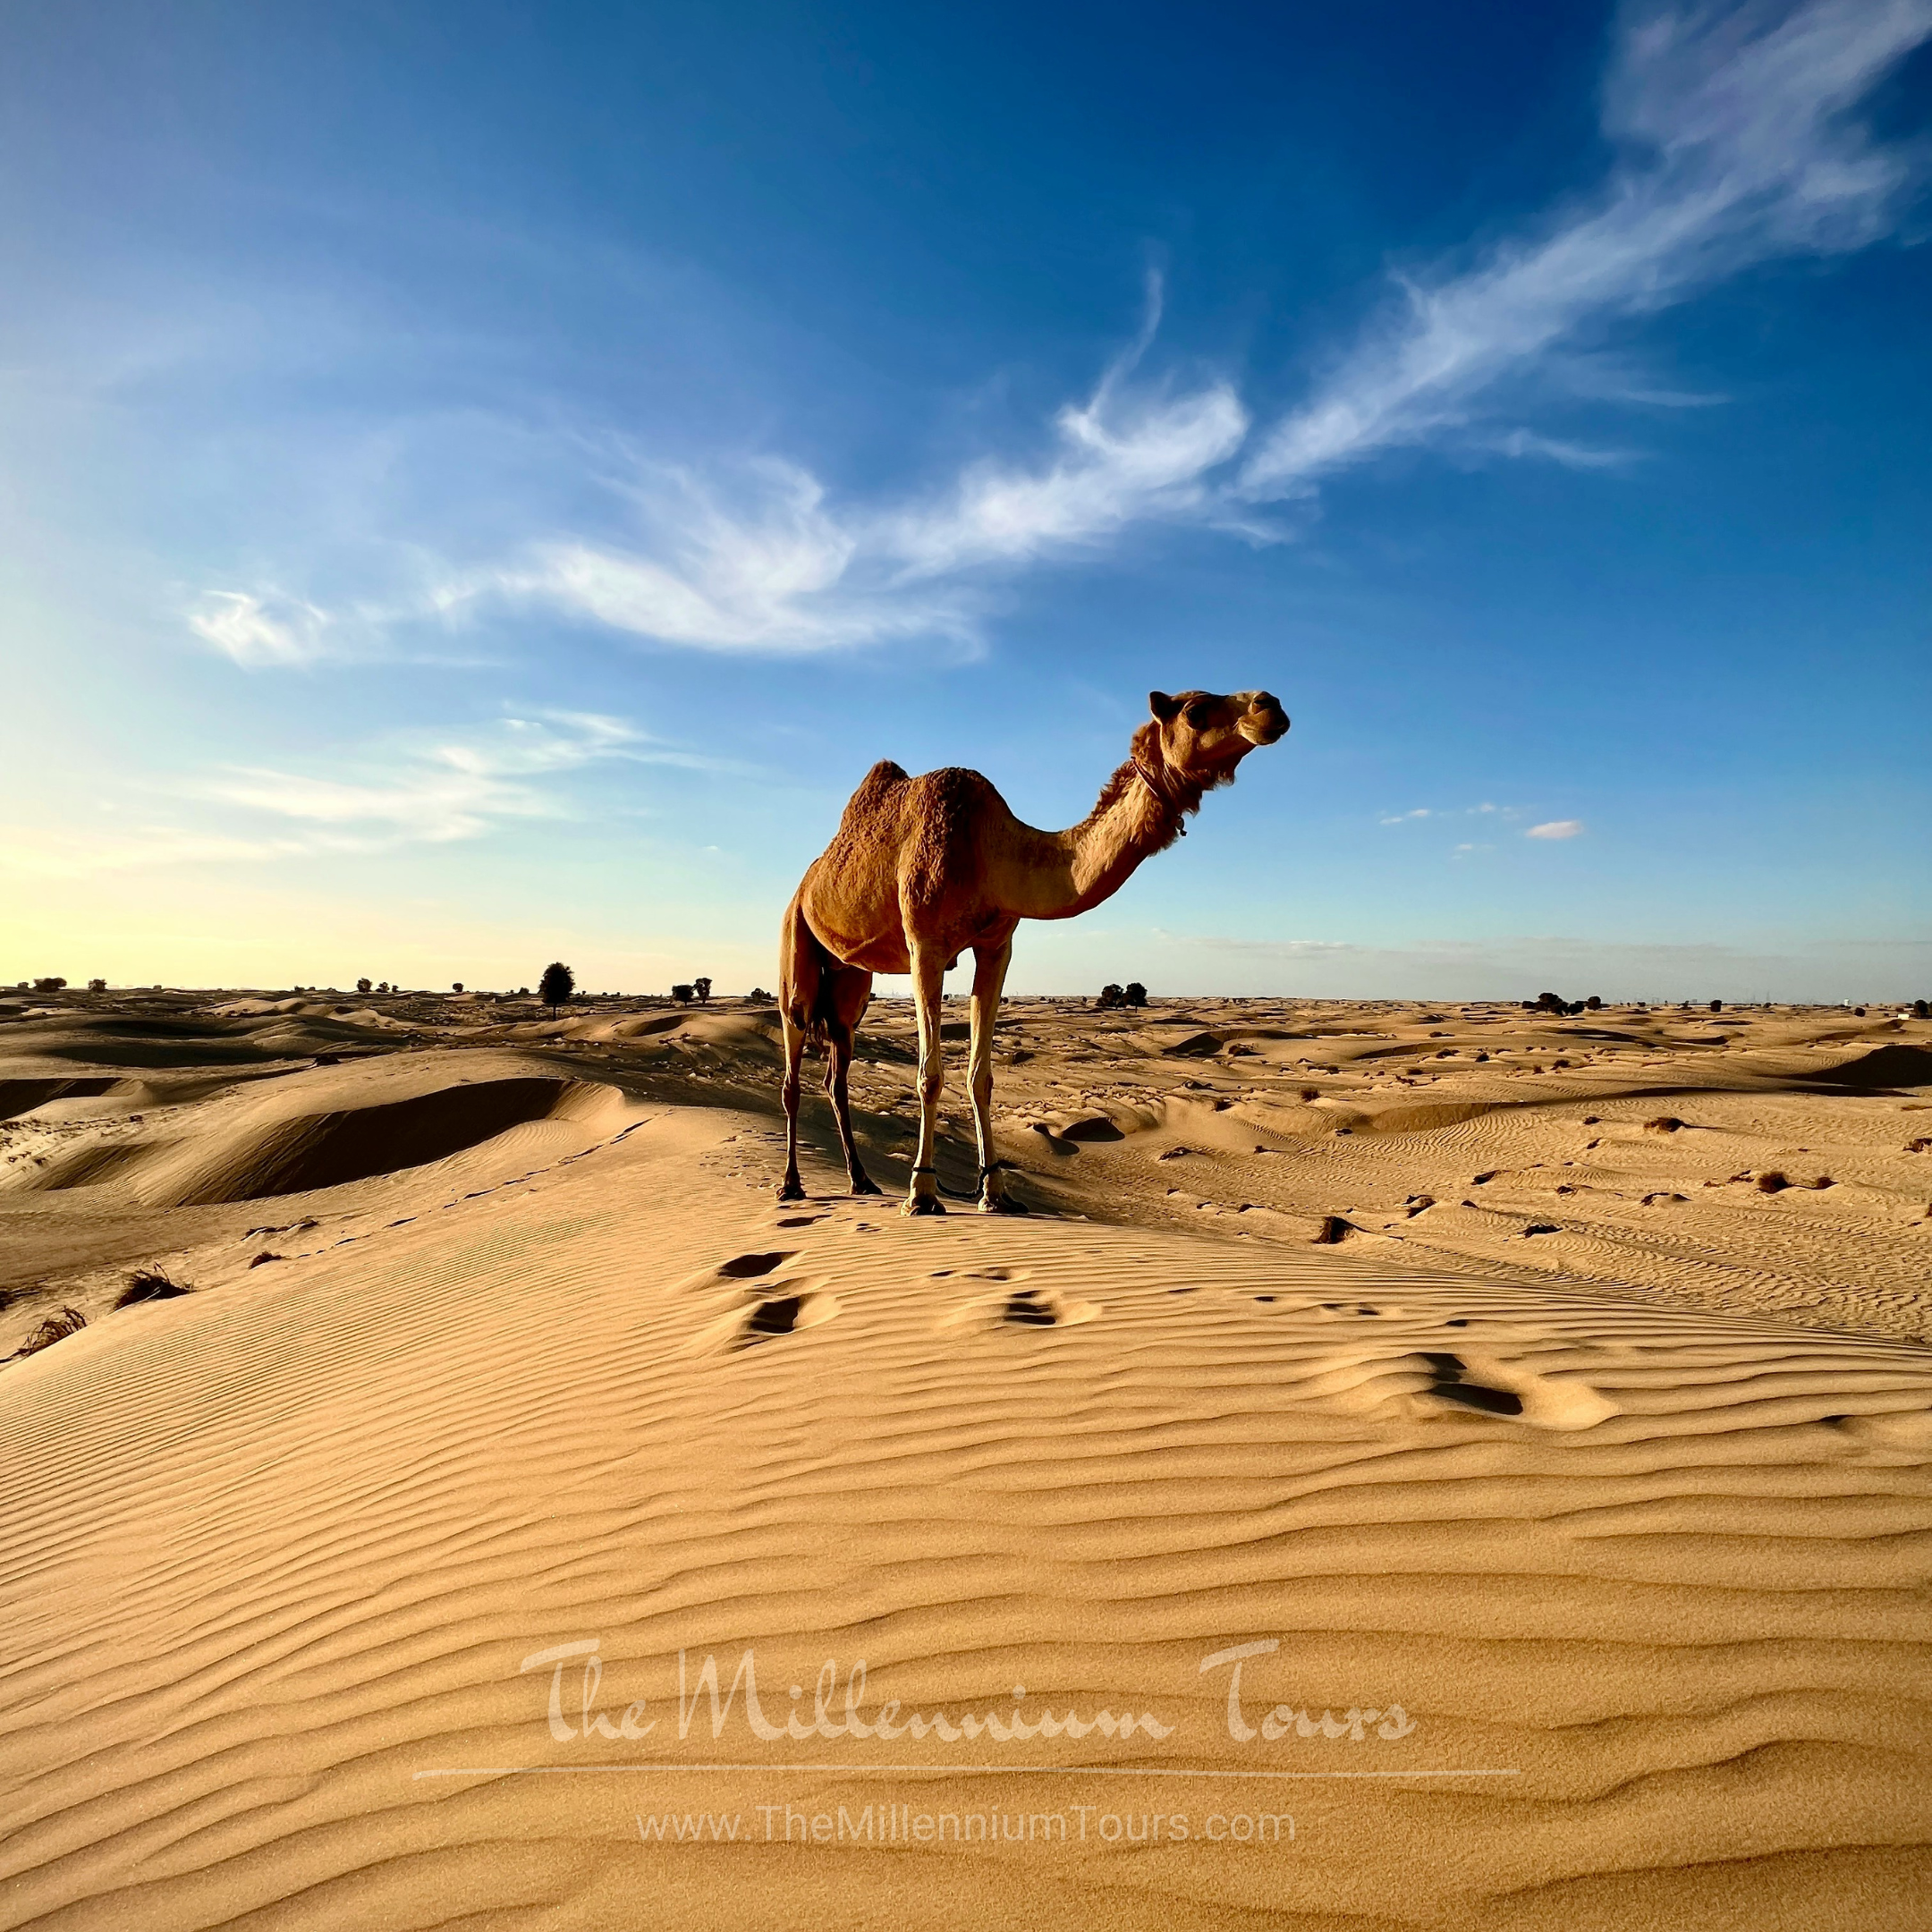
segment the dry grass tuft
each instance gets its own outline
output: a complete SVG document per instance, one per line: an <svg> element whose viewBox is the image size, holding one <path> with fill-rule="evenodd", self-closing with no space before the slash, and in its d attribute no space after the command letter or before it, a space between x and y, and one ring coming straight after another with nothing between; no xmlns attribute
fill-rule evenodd
<svg viewBox="0 0 1932 1932"><path fill-rule="evenodd" d="M86 1317L79 1310L69 1306L46 1319L28 1335L15 1353L15 1359L33 1354L88 1326Z"/></svg>
<svg viewBox="0 0 1932 1932"><path fill-rule="evenodd" d="M142 1303L180 1297L193 1292L190 1286L175 1282L161 1267L140 1268L133 1273L114 1305L118 1309Z"/></svg>

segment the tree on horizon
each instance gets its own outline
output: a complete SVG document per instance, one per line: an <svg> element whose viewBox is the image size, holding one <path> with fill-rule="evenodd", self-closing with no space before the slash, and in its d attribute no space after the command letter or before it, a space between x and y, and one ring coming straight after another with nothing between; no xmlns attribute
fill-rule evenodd
<svg viewBox="0 0 1932 1932"><path fill-rule="evenodd" d="M560 962L552 962L543 971L538 987L538 998L550 1008L554 1018L557 1008L570 999L575 988L574 974L570 967Z"/></svg>

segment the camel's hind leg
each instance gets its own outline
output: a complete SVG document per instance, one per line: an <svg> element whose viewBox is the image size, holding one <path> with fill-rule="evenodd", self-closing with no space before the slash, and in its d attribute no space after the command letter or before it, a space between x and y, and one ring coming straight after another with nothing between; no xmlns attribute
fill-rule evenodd
<svg viewBox="0 0 1932 1932"><path fill-rule="evenodd" d="M776 1196L781 1202L799 1201L806 1198L798 1167L798 1125L801 1094L801 1066L805 1043L804 1029L793 1024L789 1014L781 1008L786 1069L781 1091L786 1117L787 1145L785 1172Z"/></svg>
<svg viewBox="0 0 1932 1932"><path fill-rule="evenodd" d="M940 948L914 942L911 949L911 963L919 1026L919 1050L918 1083L921 1111L919 1131L910 1192L901 1209L906 1215L936 1215L946 1212L938 1193L936 1163L937 1112L945 1081L941 1045L941 1005L946 955Z"/></svg>
<svg viewBox="0 0 1932 1932"><path fill-rule="evenodd" d="M783 919L779 962L779 1007L785 1058L782 1095L787 1126L786 1167L777 1195L780 1201L796 1201L806 1198L798 1166L798 1131L801 1097L801 1064L815 1011L819 1005L825 955L805 925L798 894L794 895Z"/></svg>
<svg viewBox="0 0 1932 1932"><path fill-rule="evenodd" d="M841 965L826 970L822 1008L828 1014L825 1022L828 1050L825 1087L832 1105L848 1171L850 1191L856 1195L877 1195L883 1191L864 1169L852 1132L848 1096L848 1074L852 1057L856 1025L869 1002L872 975L860 969Z"/></svg>
<svg viewBox="0 0 1932 1932"><path fill-rule="evenodd" d="M1025 1213L1024 1205L1004 1194L993 1135L990 1106L993 1083L992 1059L995 1027L1004 978L1011 957L1011 936L999 945L976 949L971 1003L970 1083L981 1173L981 1213Z"/></svg>

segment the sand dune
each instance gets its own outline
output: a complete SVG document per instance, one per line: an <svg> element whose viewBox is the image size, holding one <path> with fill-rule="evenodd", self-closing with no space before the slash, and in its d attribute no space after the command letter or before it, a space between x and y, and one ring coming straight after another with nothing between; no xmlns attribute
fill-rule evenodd
<svg viewBox="0 0 1932 1932"><path fill-rule="evenodd" d="M318 1066L207 1057L304 1015L228 1013L167 1035L174 1064L90 1057L164 1037L43 1019L0 1034L0 1079L88 1084L28 1101L4 1128L0 1240L16 1331L70 1303L89 1326L1 1369L0 1922L51 1927L820 1925L1768 1928L1922 1924L1928 1809L1926 1565L1932 1552L1932 1350L1925 1346L1926 1084L1908 1084L1932 1027L1818 1016L1602 1015L1599 1038L1513 1012L1204 1005L1140 1019L1022 1003L1001 1037L1003 1124L1035 1216L902 1221L891 1202L825 1195L781 1209L766 1022L753 1013L573 1015L574 1032L504 1043L501 1019L398 1015L398 1049ZM902 1183L908 1072L901 1012L888 1006L862 1046L868 1160ZM696 1677L714 1657L723 1695L749 1652L768 1738L736 1700L716 1734ZM134 1254L165 1257L191 1295L111 1310Z"/></svg>

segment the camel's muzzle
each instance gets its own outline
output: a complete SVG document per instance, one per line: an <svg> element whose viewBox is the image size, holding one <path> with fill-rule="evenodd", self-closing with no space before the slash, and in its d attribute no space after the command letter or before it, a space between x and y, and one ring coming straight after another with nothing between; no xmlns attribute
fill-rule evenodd
<svg viewBox="0 0 1932 1932"><path fill-rule="evenodd" d="M1237 725L1242 736L1257 746L1270 745L1279 741L1290 730L1290 721L1275 698L1266 692L1250 693L1248 708Z"/></svg>

